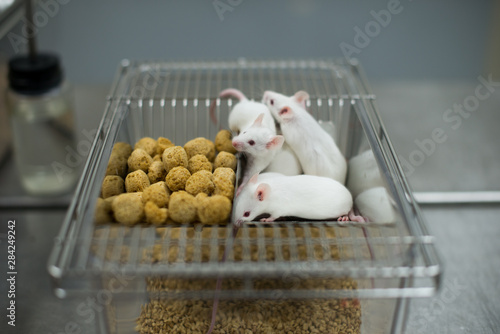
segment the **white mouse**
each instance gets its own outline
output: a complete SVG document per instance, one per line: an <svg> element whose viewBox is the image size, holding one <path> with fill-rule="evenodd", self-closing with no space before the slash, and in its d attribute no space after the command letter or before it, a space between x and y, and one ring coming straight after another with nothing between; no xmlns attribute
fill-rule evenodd
<svg viewBox="0 0 500 334"><path fill-rule="evenodd" d="M351 194L341 183L330 178L307 175L267 177L259 180L259 175L253 175L238 197L237 203L235 207L235 222L237 227L246 221L251 221L264 214L269 214L268 218L261 218L260 221L267 222L273 221L280 217L299 217L305 219L331 219L338 218L341 222L346 220L365 222L362 218L354 215L352 211L353 201Z"/></svg>
<svg viewBox="0 0 500 334"><path fill-rule="evenodd" d="M354 198L364 191L371 188L385 186L372 150L370 149L356 156L349 159L348 168L347 186Z"/></svg>
<svg viewBox="0 0 500 334"><path fill-rule="evenodd" d="M271 91L266 91L263 97L263 101L267 106L276 120L280 123L282 133L286 141L297 155L303 170L305 174L328 177L338 181L344 185L347 168L346 160L333 139L303 107L305 102L310 96L304 91L300 91L290 97Z"/></svg>
<svg viewBox="0 0 500 334"><path fill-rule="evenodd" d="M303 171L297 156L291 148L285 141L283 145L274 158L270 163L264 170L264 172L274 172L283 174L289 176L298 175L303 173Z"/></svg>
<svg viewBox="0 0 500 334"><path fill-rule="evenodd" d="M220 98L234 97L238 99L239 101L232 109L229 115L228 120L230 130L238 134L251 126L259 115L263 113L264 117L262 124L276 134L276 127L275 122L266 105L260 102L251 101L240 91L234 88L229 88L222 91L219 95ZM213 111L216 104L212 104L210 112L213 117Z"/></svg>
<svg viewBox="0 0 500 334"><path fill-rule="evenodd" d="M335 139L337 135L336 129L334 124L332 121L328 121L318 120L318 123L322 128L326 132L335 140Z"/></svg>
<svg viewBox="0 0 500 334"><path fill-rule="evenodd" d="M369 222L378 223L393 223L396 219L396 217L392 198L389 195L385 187L376 187L364 191L355 198L355 205L362 216L366 218Z"/></svg>
<svg viewBox="0 0 500 334"><path fill-rule="evenodd" d="M272 162L280 151L284 142L284 137L280 135L276 135L272 130L262 124L265 117L265 113L261 113L255 120L251 126L243 130L240 134L233 138L232 143L233 147L238 151L246 155L246 166L241 184L245 184L252 175L260 173L263 170Z"/></svg>
<svg viewBox="0 0 500 334"><path fill-rule="evenodd" d="M234 197L233 202L232 218L231 222L237 222L238 218L243 216L244 210L244 205L248 200L249 195L245 193L255 191L254 183L250 185L247 184L241 187L241 192ZM268 172L270 173L265 173L255 174L254 177L253 182L263 182L270 179L280 177L286 176L280 173Z"/></svg>

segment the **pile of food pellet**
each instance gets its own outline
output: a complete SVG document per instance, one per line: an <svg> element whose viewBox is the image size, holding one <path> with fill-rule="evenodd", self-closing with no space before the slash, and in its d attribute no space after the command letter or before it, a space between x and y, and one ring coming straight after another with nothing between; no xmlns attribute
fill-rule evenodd
<svg viewBox="0 0 500 334"><path fill-rule="evenodd" d="M136 142L134 148L127 143L117 142L113 147L102 186L101 195L97 200L95 215L95 223L100 224L115 222L130 226L143 223L147 224L162 225L169 223L183 224L197 222L205 224L217 224L226 223L231 211L235 180L235 173L237 162L234 149L231 144L231 132L222 129L215 138L215 143L205 138L200 137L190 140L183 146L177 146L168 139L163 137L156 139L145 137Z"/></svg>
<svg viewBox="0 0 500 334"><path fill-rule="evenodd" d="M360 303L356 300L320 299L312 299L308 300L221 300L218 307L217 320L213 333L239 334L244 333L253 334L284 333L298 334L303 333L360 333L361 319ZM209 329L212 306L212 300L152 300L151 302L143 306L136 330L142 334L175 333L204 333Z"/></svg>
<svg viewBox="0 0 500 334"><path fill-rule="evenodd" d="M310 299L300 300L278 299L266 300L220 300L218 309L214 333L325 333L360 333L361 321L361 312L359 300L353 299ZM150 302L142 306L141 313L137 321L137 331L142 334L151 333L205 333L209 328L213 304L213 300L178 300L153 298ZM288 290L351 290L357 288L356 281L348 278L338 279L291 277L286 276L279 279L253 279L253 289L268 291L270 295ZM203 291L214 291L216 284L216 279L168 279L160 277L147 278L147 288L149 292ZM160 243L143 254L143 259L154 263L160 261L171 263L176 262L178 253L178 245L176 241L180 236L180 230L169 227L168 231L161 229L159 234L170 239L171 245L166 249L162 249ZM244 279L222 279L221 291L247 289ZM314 253L315 260L321 260L325 251L329 252L332 259L338 259L339 255L337 247L332 245L329 249ZM265 261L275 261L275 255L272 245L266 245ZM294 232L297 243L301 244L305 237L303 228L296 226ZM233 245L234 261L241 261L243 257L243 248ZM201 261L210 261L210 247L201 247ZM306 248L298 245L298 258L303 260L307 259ZM263 237L267 240L275 235L273 228L265 228ZM326 238L335 238L334 228L325 228ZM202 237L207 238L212 235L211 227L203 228ZM251 260L257 261L257 249L250 248ZM288 237L288 228L279 228L280 235L284 238ZM316 228L310 227L311 237L319 237L319 232ZM257 238L257 229L249 229L248 237ZM188 240L194 236L194 231L190 227L185 235ZM225 238L226 230L219 228L217 238ZM290 253L285 250L282 254L284 262L290 260ZM186 254L183 260L190 263L190 252L186 246ZM217 255L220 262L224 250L221 245ZM238 234L236 242L242 235Z"/></svg>

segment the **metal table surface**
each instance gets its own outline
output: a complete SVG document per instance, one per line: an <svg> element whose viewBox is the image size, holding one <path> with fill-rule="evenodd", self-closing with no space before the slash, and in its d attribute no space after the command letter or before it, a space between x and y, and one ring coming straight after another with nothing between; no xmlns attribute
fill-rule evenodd
<svg viewBox="0 0 500 334"><path fill-rule="evenodd" d="M468 113L452 114L446 110L458 105L470 102L480 81L459 83L453 82L372 82L382 117L397 151L401 157L410 163L406 166L411 185L417 191L455 191L500 190L500 167L499 142L496 128L500 117L496 110L500 105L500 93L495 91L500 86L490 87L494 90L488 98L479 101L477 108ZM406 334L431 333L464 333L487 334L500 332L500 219L500 207L499 203L477 204L435 204L422 207L431 234L435 235L437 248L443 260L445 272L440 293L432 299L412 299L410 309L410 315ZM88 300L79 298L60 300L54 296L46 269L47 258L52 247L54 236L58 233L70 195L50 200L51 209L42 202L34 202L25 197L16 178L14 164L9 160L2 168L0 175L0 264L5 273L0 284L0 309L5 312L0 323L0 333L94 333L90 314L81 312L80 305ZM91 130L96 127L105 104L108 86L78 86L76 104L80 140L85 140L81 130ZM7 298L7 245L5 241L7 220L16 219L16 260L17 270L16 293L16 328L8 326L6 318ZM418 143L429 143L435 128L442 128L448 138L442 143L427 144L428 151L423 151ZM423 154L413 153L419 150L425 155L421 162L417 158ZM456 116L452 123L447 117ZM21 207L29 204L31 208Z"/></svg>

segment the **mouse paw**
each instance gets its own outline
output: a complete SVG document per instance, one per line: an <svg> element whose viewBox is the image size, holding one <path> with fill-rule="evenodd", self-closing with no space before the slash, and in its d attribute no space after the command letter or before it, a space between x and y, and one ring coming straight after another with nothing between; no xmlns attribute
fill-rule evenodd
<svg viewBox="0 0 500 334"><path fill-rule="evenodd" d="M261 218L260 221L263 222L271 222L275 221L275 218L269 217L267 218Z"/></svg>
<svg viewBox="0 0 500 334"><path fill-rule="evenodd" d="M337 219L337 221L342 222L344 222L349 221L349 217L346 215L344 216L342 216Z"/></svg>

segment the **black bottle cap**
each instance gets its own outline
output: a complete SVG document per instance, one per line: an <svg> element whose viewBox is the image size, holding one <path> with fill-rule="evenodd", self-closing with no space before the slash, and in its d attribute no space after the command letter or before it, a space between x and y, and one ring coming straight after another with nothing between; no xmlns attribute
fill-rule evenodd
<svg viewBox="0 0 500 334"><path fill-rule="evenodd" d="M63 79L63 75L59 59L56 55L52 54L43 53L41 54L37 54L33 59L26 55L14 57L9 62L9 71L8 75L10 88L14 91L22 94L33 95L42 94L60 85Z"/></svg>

